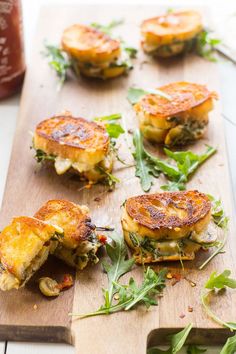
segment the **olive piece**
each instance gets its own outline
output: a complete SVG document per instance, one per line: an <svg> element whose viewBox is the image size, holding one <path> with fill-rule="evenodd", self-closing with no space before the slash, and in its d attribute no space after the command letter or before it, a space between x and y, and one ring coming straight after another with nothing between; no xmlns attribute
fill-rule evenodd
<svg viewBox="0 0 236 354"><path fill-rule="evenodd" d="M43 295L50 297L57 296L58 296L60 292L57 281L56 281L49 277L43 277L39 279L39 288Z"/></svg>

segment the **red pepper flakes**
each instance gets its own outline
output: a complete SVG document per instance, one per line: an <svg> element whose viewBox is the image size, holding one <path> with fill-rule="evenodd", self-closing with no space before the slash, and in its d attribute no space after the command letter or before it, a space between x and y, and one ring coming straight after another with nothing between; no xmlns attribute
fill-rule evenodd
<svg viewBox="0 0 236 354"><path fill-rule="evenodd" d="M172 278L174 278L171 284L173 286L180 281L182 277L180 273L175 273L177 274L172 274Z"/></svg>
<svg viewBox="0 0 236 354"><path fill-rule="evenodd" d="M188 312L193 312L193 307L189 306L188 307Z"/></svg>
<svg viewBox="0 0 236 354"><path fill-rule="evenodd" d="M100 197L96 197L95 196L94 201L99 202L101 201L101 198Z"/></svg>
<svg viewBox="0 0 236 354"><path fill-rule="evenodd" d="M97 235L97 237L100 243L105 244L106 244L107 240L107 237L105 235L101 234L102 235Z"/></svg>
<svg viewBox="0 0 236 354"><path fill-rule="evenodd" d="M58 283L57 287L62 291L62 290L70 288L74 284L73 277L69 274L64 274L62 282Z"/></svg>

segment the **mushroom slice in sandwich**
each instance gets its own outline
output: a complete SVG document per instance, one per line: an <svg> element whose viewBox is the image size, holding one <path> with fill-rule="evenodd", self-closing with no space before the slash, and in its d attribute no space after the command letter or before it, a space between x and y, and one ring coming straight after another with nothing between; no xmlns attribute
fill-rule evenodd
<svg viewBox="0 0 236 354"><path fill-rule="evenodd" d="M91 224L91 219L89 215L89 209L85 206L80 206L69 201L65 200L49 200L46 204L41 207L35 215L35 217L49 223L57 225L63 229L64 233L64 237L58 245L54 253L55 256L63 260L69 265L78 269L82 269L86 267L88 263L92 263L96 264L99 260L96 254L98 249L101 245L95 233L95 225Z"/></svg>
<svg viewBox="0 0 236 354"><path fill-rule="evenodd" d="M33 145L36 151L36 158L38 162L48 161L54 164L55 169L58 175L63 174L69 170L78 173L82 179L86 179L93 183L106 178L106 173L112 172L113 162L113 154L110 148L110 139L105 128L101 125L94 122L88 121L82 118L75 118L69 115L60 115L44 120L38 124L35 130L33 141Z"/></svg>
<svg viewBox="0 0 236 354"><path fill-rule="evenodd" d="M208 90L206 86L187 82L174 82L158 88L158 90L169 96L169 99L157 94L148 94L144 96L135 104L134 108L138 119L141 132L148 140L164 144L169 146L174 145L182 145L201 138L204 134L208 123L208 114L213 108L213 100L217 98L217 94Z"/></svg>
<svg viewBox="0 0 236 354"><path fill-rule="evenodd" d="M164 261L191 260L195 258L195 253L202 247L209 247L215 245L217 234L216 232L211 234L208 229L211 218L211 203L208 196L195 190L194 191L168 192L132 197L125 202L124 211L121 221L125 239L130 248L134 251L134 256L137 263L147 263Z"/></svg>
<svg viewBox="0 0 236 354"><path fill-rule="evenodd" d="M142 40L141 43L143 50L148 54L158 57L171 57L187 51L189 51L195 47L196 38L203 29L202 19L200 13L196 11L183 11L179 12L173 12L160 16L148 19L142 22L141 29Z"/></svg>
<svg viewBox="0 0 236 354"><path fill-rule="evenodd" d="M25 284L31 277L44 263L47 259L49 254L54 251L59 239L63 236L63 231L59 226L51 225L32 217L21 216L13 219L10 225L4 228L0 235L0 257L1 261L0 276L0 289L3 290L17 289L25 285Z"/></svg>
<svg viewBox="0 0 236 354"><path fill-rule="evenodd" d="M85 76L103 79L110 79L121 75L129 71L132 67L129 61L129 58L126 51L122 50L120 40L111 38L110 36L92 27L79 24L75 24L64 30L61 41L63 50L71 57L75 71L81 73Z"/></svg>

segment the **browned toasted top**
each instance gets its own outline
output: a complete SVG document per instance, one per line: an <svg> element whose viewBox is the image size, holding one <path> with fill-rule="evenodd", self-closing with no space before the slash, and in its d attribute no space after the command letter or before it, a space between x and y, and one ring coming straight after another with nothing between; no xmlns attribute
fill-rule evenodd
<svg viewBox="0 0 236 354"><path fill-rule="evenodd" d="M114 51L119 50L120 46L120 42L117 40L111 38L111 37L95 28L79 24L76 24L71 26L64 30L62 37L62 45L64 49L70 51L70 49L77 50L82 53L87 51L91 51L91 54L97 55Z"/></svg>
<svg viewBox="0 0 236 354"><path fill-rule="evenodd" d="M165 36L171 34L177 35L184 33L192 33L194 30L199 28L199 31L202 27L202 22L200 13L196 11L182 11L178 12L174 12L163 15L145 20L142 24L141 29L143 33L151 33L155 34L159 36Z"/></svg>
<svg viewBox="0 0 236 354"><path fill-rule="evenodd" d="M86 207L80 206L69 201L65 200L49 200L37 211L34 217L47 222L60 226L64 231L64 240L62 241L65 245L69 247L73 247L77 246L79 242L87 239L91 232L96 227L91 223L91 219L88 213L88 209Z"/></svg>
<svg viewBox="0 0 236 354"><path fill-rule="evenodd" d="M57 142L62 145L66 145L74 147L85 150L86 149L106 150L108 146L109 142L109 137L104 127L94 122L85 120L84 118L77 118L70 116L64 115L49 118L39 123L36 128L36 134L49 140Z"/></svg>
<svg viewBox="0 0 236 354"><path fill-rule="evenodd" d="M211 209L211 203L208 196L195 190L193 191L169 192L145 195L129 198L126 202L125 206L128 214L133 220L146 227L153 230L156 229L165 228L169 229L178 227L180 228L184 226L190 226L207 216Z"/></svg>
<svg viewBox="0 0 236 354"><path fill-rule="evenodd" d="M159 117L165 117L172 116L181 112L183 112L201 104L210 98L217 98L216 92L211 92L207 89L205 85L201 85L193 83L185 82L175 82L158 88L158 89L169 95L171 99L169 100L161 96L152 94L148 94L141 98L139 102L135 106L136 111L142 110L151 115Z"/></svg>

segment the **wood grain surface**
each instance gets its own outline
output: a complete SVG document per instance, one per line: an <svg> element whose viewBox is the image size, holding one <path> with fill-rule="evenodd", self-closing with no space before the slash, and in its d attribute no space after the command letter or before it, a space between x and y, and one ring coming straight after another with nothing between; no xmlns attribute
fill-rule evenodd
<svg viewBox="0 0 236 354"><path fill-rule="evenodd" d="M142 20L165 11L157 6L143 6L129 7L111 6L73 6L45 8L41 14L37 33L34 39L34 48L31 61L28 66L17 127L0 218L1 228L9 222L14 215L32 215L47 200L53 198L64 198L80 204L87 204L91 211L93 221L98 225L113 225L120 231L121 204L128 197L143 193L138 180L134 175L134 168L124 168L119 162L115 166L114 173L121 181L114 192L108 193L104 186L98 185L89 190L81 189L82 185L77 179L69 175L60 177L51 169L37 167L31 148L31 137L29 132L34 130L36 124L42 120L66 109L71 111L73 115L87 118L119 112L123 114L123 123L127 129L134 129L137 125L134 113L126 98L128 87L135 85L146 88L154 88L173 81L185 80L208 85L209 89L219 91L217 66L194 55L156 62L147 57L140 51L135 62L135 68L129 76L106 82L71 77L61 90L57 91L57 79L40 53L43 48L42 44L45 39L50 43L59 43L61 34L65 27L78 22L87 24L94 22L106 23L115 18L125 18L125 24L115 31L120 34L131 44L138 47L139 43L139 25ZM200 291L206 279L213 270L221 271L227 268L232 270L235 276L235 229L231 221L225 253L217 257L202 271L197 270L198 266L209 255L201 251L193 262L186 262L184 271L178 263L163 264L174 272L178 272L195 282L197 286L192 288L187 280L182 280L173 287L169 281L157 308L152 306L148 311L142 307L130 312L80 320L75 319L71 322L68 312L85 313L96 309L103 303L101 288L106 286L106 277L99 264L77 273L75 286L54 300L43 298L37 288L37 279L43 274L54 274L58 279L62 273L70 271L60 262L52 257L28 285L25 289L0 294L0 340L18 340L66 342L75 344L77 353L118 354L144 354L147 346L164 341L165 334L182 327L190 322L194 323L193 341L208 344L223 342L229 333L207 318L200 305ZM204 144L218 147L218 153L200 168L188 184L188 189L196 189L222 198L228 214L231 215L231 193L223 127L219 101L211 114L207 137L191 147L193 151L200 152L205 149ZM232 321L236 308L235 296L231 292L227 292L217 305L217 313L225 319ZM132 136L126 139L120 138L119 155L131 163ZM141 267L135 267L131 274L137 279L141 279L142 271ZM158 192L163 182L162 178L156 180L151 192ZM102 199L98 202L94 200L98 195ZM193 307L193 312L188 312L188 306Z"/></svg>

